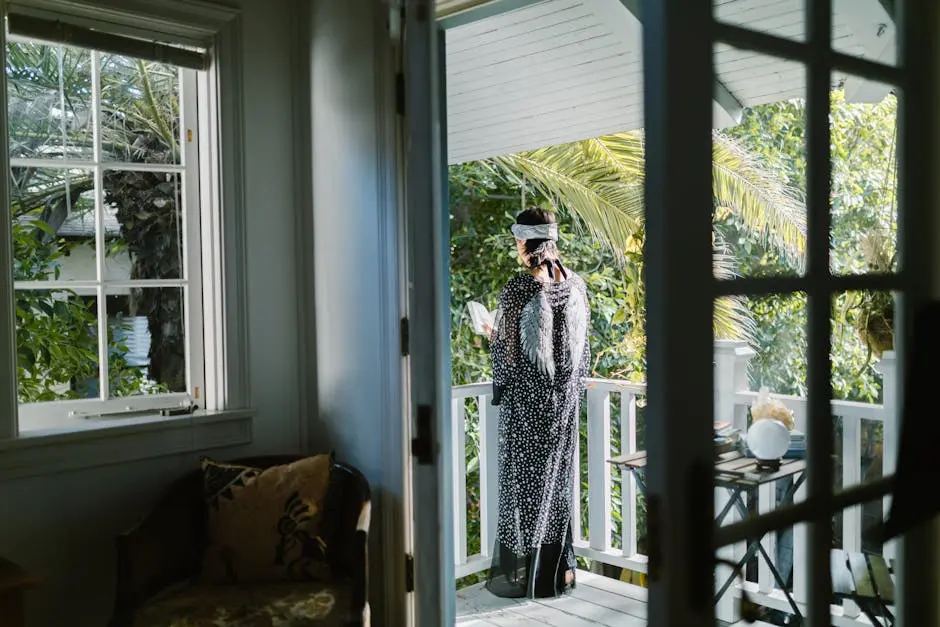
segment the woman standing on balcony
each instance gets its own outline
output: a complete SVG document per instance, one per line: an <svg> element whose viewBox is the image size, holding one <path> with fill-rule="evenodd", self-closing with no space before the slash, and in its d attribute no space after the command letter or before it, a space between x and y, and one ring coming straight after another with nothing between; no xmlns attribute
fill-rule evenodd
<svg viewBox="0 0 940 627"><path fill-rule="evenodd" d="M554 597L574 587L576 562L572 544L572 486L583 383L589 364L588 328L590 319L585 281L562 265L557 248L558 230L554 214L540 209L528 209L520 213L512 229L522 263L528 270L510 280L504 287L494 325L490 331L494 384L493 403L500 406L498 462L499 466L497 540L487 588L496 595L506 597Z"/></svg>

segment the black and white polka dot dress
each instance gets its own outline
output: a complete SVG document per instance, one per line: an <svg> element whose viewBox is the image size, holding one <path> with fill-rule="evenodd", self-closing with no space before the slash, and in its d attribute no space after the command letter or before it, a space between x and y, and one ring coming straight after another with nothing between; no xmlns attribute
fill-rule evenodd
<svg viewBox="0 0 940 627"><path fill-rule="evenodd" d="M528 273L512 279L503 290L491 345L494 378L494 402L500 406L498 463L499 467L497 540L487 588L496 595L508 597L552 597L564 593L574 585L575 558L572 545L572 487L583 382L590 364L588 341L589 308L585 282L570 271L566 281L544 284Z"/></svg>

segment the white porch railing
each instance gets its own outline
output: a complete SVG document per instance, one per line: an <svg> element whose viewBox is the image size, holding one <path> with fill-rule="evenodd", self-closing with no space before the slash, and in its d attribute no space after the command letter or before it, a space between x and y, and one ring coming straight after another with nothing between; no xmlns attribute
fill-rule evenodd
<svg viewBox="0 0 940 627"><path fill-rule="evenodd" d="M587 529L581 529L581 515L574 516L575 552L582 557L635 571L646 572L648 558L637 551L638 535L635 483L632 474L613 469L607 460L612 456L612 435L619 430L618 452L637 451L637 409L645 394L645 385L609 380L587 380L587 452L579 450L576 456L587 468L586 478L579 472L574 483L576 512L580 513L582 483L587 480ZM480 383L452 388L453 450L467 454L454 456L454 500L456 573L459 578L488 569L496 536L497 486L498 408L491 405L492 384ZM841 420L841 449L842 485L846 487L862 483L862 427L882 423L882 473L893 473L896 464L897 422L893 413L884 408L894 407L896 390L894 354L888 352L876 367L884 375L884 405L839 401L832 402L834 421ZM729 420L742 430L746 427L747 411L758 393L748 390L747 364L755 353L742 342L718 341L715 350L715 420ZM797 525L793 531L793 596L801 606L807 598L806 558L807 542L806 525ZM756 583L746 583L751 599L772 608L788 611L789 606L783 593L776 588L769 568L760 563ZM846 509L842 524L842 545L848 551L862 550L862 507ZM798 397L776 396L794 412L796 428L806 433L807 399ZM858 609L848 601L841 607L833 606L833 625L857 625ZM614 481L621 481L620 542L614 543L615 514L611 499ZM762 514L776 507L776 492L770 483L759 492L758 507ZM734 598L727 593L716 609L722 620L736 619ZM768 555L776 556L774 533L761 540ZM468 478L478 482L478 500L468 501ZM742 557L744 545L723 548L724 557ZM612 429L612 409L619 409L616 429ZM885 557L894 557L893 545L884 546ZM805 497L805 487L795 494L797 502ZM470 526L478 528L478 533L468 534ZM736 520L728 515L726 525ZM474 440L468 448L467 437Z"/></svg>

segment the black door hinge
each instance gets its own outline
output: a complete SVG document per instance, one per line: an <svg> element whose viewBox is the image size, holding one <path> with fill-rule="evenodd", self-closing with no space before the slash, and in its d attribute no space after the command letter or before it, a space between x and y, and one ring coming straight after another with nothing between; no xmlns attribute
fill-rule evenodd
<svg viewBox="0 0 940 627"><path fill-rule="evenodd" d="M405 90L405 78L403 72L400 71L396 73L395 82L395 89L396 111L399 116L405 116L405 97L406 99Z"/></svg>
<svg viewBox="0 0 940 627"><path fill-rule="evenodd" d="M421 465L434 465L434 457L433 420L434 416L433 407L430 405L417 405L417 413L416 436L412 440L412 454Z"/></svg>
<svg viewBox="0 0 940 627"><path fill-rule="evenodd" d="M410 355L410 327L408 318L402 318L400 321L400 346L401 356L405 357Z"/></svg>
<svg viewBox="0 0 940 627"><path fill-rule="evenodd" d="M405 581L406 593L414 592L415 588L414 556L410 553L406 553L405 558Z"/></svg>

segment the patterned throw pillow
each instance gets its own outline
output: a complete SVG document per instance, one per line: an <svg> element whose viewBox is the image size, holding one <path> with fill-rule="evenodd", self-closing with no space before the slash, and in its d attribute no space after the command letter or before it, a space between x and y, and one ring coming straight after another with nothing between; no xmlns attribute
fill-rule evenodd
<svg viewBox="0 0 940 627"><path fill-rule="evenodd" d="M262 469L202 459L204 491L208 513L209 547L204 558L202 578L209 583L228 583L329 580L329 572L325 556L326 546L321 529L324 501L329 485L333 457L325 454L299 460L290 464Z"/></svg>

